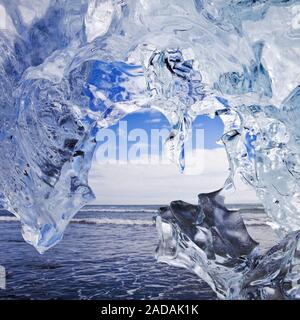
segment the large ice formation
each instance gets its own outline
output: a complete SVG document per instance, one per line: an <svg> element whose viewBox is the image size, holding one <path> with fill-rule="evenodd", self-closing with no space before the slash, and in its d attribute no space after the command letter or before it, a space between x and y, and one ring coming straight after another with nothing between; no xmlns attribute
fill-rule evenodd
<svg viewBox="0 0 300 320"><path fill-rule="evenodd" d="M160 237L157 253L158 261L185 268L191 270L208 283L220 299L289 299L300 298L299 273L300 264L298 246L300 231L291 232L270 249L266 251L256 242L249 235L242 219L237 211L228 211L224 205L221 190L207 194L199 194L199 205L193 205L180 201L174 201L167 207L162 207L156 221L157 227Z"/></svg>
<svg viewBox="0 0 300 320"><path fill-rule="evenodd" d="M245 182L254 188L282 238L281 242L264 256L252 256L255 244L248 236L241 221L235 215L229 218L225 208L221 219L216 212L211 213L222 225L215 226L213 221L203 222L208 215L200 204L183 217L176 211L182 205L174 202L166 215L175 215L175 219L157 219L162 235L169 224L171 242L186 258L185 263L213 286L220 296L229 297L248 295L250 291L257 295L256 283L268 285L263 275L275 256L281 259L279 271L270 281L279 288L297 267L293 259L300 226L300 132L298 128L298 119L300 115L300 1L286 0L184 0L55 0L0 0L0 145L0 203L17 216L22 223L24 239L43 253L60 240L69 221L79 209L94 197L88 182L88 174L96 144L95 138L97 131L114 124L127 114L142 108L157 108L167 117L173 129L166 142L171 158L184 170L184 145L193 120L199 115L221 116L225 126L223 140L228 156L230 171L223 190L233 187L234 175L239 174ZM221 258L225 273L234 273L240 282L238 288L222 277L222 270L216 271L215 266ZM212 230L225 235L225 243L210 248ZM241 256L251 264L236 270L227 265ZM253 272L261 274L252 281ZM194 227L188 225L201 218Z"/></svg>

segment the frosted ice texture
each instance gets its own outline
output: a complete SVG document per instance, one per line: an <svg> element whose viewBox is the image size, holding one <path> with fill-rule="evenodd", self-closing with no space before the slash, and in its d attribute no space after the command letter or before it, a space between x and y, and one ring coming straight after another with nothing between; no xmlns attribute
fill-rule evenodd
<svg viewBox="0 0 300 320"><path fill-rule="evenodd" d="M286 265L290 262L296 242L300 225L300 192L299 188L300 166L299 133L298 125L300 97L299 76L300 46L300 1L276 0L244 1L168 0L154 1L140 0L108 1L90 0L0 0L0 146L0 204L15 214L22 222L24 239L43 253L60 240L69 221L79 209L95 197L87 182L96 142L97 131L114 124L127 114L142 108L156 108L166 115L173 129L165 144L170 156L183 172L185 166L184 147L193 120L199 115L220 116L225 126L222 140L227 151L230 170L223 190L234 188L233 179L237 173L254 188L282 238L278 248L282 247L282 258L287 253ZM175 245L181 245L174 233L182 234L186 243L183 255L189 256L189 245L194 249L189 229L182 229L179 223L172 223ZM248 256L253 245L239 219L235 218L239 232L246 242L242 256ZM213 253L219 255L224 250L238 260L236 248L230 241ZM272 252L255 261L262 268L266 260L272 259ZM209 282L210 268L205 267L200 275ZM216 291L224 292L232 286L226 284ZM250 272L242 271L244 284ZM240 288L233 291L245 295ZM226 293L219 293L224 297L232 297Z"/></svg>

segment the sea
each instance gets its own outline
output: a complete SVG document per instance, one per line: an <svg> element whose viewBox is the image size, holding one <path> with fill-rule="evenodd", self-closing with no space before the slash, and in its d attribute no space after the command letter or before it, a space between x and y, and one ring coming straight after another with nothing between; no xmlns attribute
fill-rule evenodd
<svg viewBox="0 0 300 320"><path fill-rule="evenodd" d="M157 215L159 205L137 206L107 206L91 205L85 207L76 215L67 228L64 237L60 243L42 255L22 239L19 221L5 210L0 210L0 265L5 268L5 288L0 289L0 299L95 299L103 300L136 299L212 300L217 298L209 286L190 271L157 262L155 258L155 250L158 243L158 237L154 223L153 217ZM269 225L263 210L259 205L232 205L232 209L239 210L243 216L249 232L256 241L263 243L266 249L270 247L276 242L276 236Z"/></svg>

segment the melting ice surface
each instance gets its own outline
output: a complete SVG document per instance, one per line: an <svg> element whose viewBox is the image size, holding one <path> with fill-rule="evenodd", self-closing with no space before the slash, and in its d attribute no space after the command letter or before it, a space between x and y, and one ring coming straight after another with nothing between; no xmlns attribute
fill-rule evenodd
<svg viewBox="0 0 300 320"><path fill-rule="evenodd" d="M223 298L259 298L276 297L299 298L299 266L297 246L300 226L300 133L298 127L300 112L300 1L276 0L243 1L169 0L154 1L140 0L108 1L90 0L0 0L0 145L0 203L20 219L25 240L36 247L39 252L44 252L60 240L68 223L78 210L95 197L88 183L88 175L95 147L97 131L114 124L127 114L142 108L157 108L167 117L173 129L166 143L166 150L182 172L185 166L184 145L194 118L199 115L221 116L225 126L224 133L221 139L226 148L230 170L223 190L233 189L233 176L239 174L245 182L255 189L281 238L280 242L266 253L261 253L258 244L249 236L241 218L235 213L230 213L220 202L220 195L200 195L198 207L175 201L156 220L161 239L157 259L183 266L195 271Z"/></svg>

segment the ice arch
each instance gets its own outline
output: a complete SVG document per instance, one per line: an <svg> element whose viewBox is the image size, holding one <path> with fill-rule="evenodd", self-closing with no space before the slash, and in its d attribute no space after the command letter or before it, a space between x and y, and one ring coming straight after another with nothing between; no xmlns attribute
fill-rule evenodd
<svg viewBox="0 0 300 320"><path fill-rule="evenodd" d="M232 176L239 172L245 181L254 187L268 212L283 235L300 227L299 209L299 131L297 123L300 99L299 76L299 1L274 0L266 1L167 1L147 1L141 0L115 1L79 0L75 1L61 0L55 1L1 0L0 73L1 88L0 99L1 113L0 124L0 170L1 202L22 221L24 239L43 252L58 242L72 216L94 196L87 179L95 144L96 131L111 125L127 114L139 108L156 107L166 115L173 127L173 132L167 141L180 170L184 170L184 142L192 120L199 114L221 115L226 126L223 139L231 166L225 189L232 186ZM294 233L293 242L295 248L299 234Z"/></svg>

